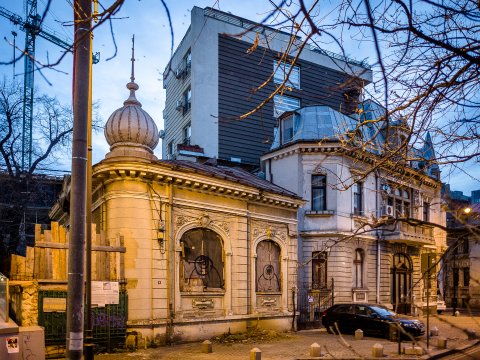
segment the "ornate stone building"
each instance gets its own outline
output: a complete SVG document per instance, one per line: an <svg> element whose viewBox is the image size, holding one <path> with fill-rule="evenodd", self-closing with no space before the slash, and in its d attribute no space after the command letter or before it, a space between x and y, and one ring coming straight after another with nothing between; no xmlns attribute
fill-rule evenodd
<svg viewBox="0 0 480 360"><path fill-rule="evenodd" d="M115 111L106 123L105 135L111 149L104 160L93 166L93 220L106 234L107 239L122 238L126 249L124 269L128 294L128 327L159 343L175 340L194 340L205 339L224 332L245 330L247 326L256 324L278 329L289 329L292 325L293 304L291 295L297 279L297 210L303 202L301 198L290 192L240 169L182 161L159 161L152 152L159 140L157 126L134 95L138 87L132 75L131 82L127 84L130 94L123 107Z"/></svg>
<svg viewBox="0 0 480 360"><path fill-rule="evenodd" d="M435 304L436 298L435 265L429 282L424 272L429 268L424 261L430 260L430 266L435 264L436 254L441 254L446 248L445 233L437 228L435 224L445 225L445 214L441 206L438 166L427 162L434 157L431 141L427 138L423 149L414 150L413 161L382 162L382 148L388 135L390 145L402 141L402 124L389 124L390 135L378 120L372 123L379 128L369 129L376 137L362 139L366 147L347 145L346 134L357 130L358 118L342 114L326 106L312 106L298 109L281 115L271 151L262 157L267 179L303 197L306 201L299 212L299 305L304 316L300 321L318 321L320 310L333 302L362 302L381 303L401 313L418 313L425 308L427 290L431 293L430 304ZM364 103L363 116L378 119L379 107L372 103Z"/></svg>

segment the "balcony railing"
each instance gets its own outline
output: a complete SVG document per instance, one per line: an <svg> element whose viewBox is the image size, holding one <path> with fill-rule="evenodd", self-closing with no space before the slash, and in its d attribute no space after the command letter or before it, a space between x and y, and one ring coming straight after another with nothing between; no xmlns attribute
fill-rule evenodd
<svg viewBox="0 0 480 360"><path fill-rule="evenodd" d="M433 229L431 226L421 225L412 225L401 222L396 223L394 228L392 228L392 225L386 226L383 230L383 236L385 240L392 241L399 241L421 244L434 244L435 242L433 233Z"/></svg>

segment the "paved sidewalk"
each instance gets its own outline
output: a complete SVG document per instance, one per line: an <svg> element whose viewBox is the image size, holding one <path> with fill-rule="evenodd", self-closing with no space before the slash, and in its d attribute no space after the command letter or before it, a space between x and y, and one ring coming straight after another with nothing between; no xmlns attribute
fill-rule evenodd
<svg viewBox="0 0 480 360"><path fill-rule="evenodd" d="M478 340L469 340L465 330L470 328L480 334L480 317L461 316L457 317L450 315L432 316L430 318L430 329L437 327L439 331L439 336L430 337L430 345L427 349L425 336L420 339L416 346L421 346L424 350L424 355L420 357L413 355L398 355L398 343L388 341L384 339L367 337L362 340L355 340L353 335L338 336L326 333L325 329L309 330L290 334L286 339L264 342L223 344L213 343L213 353L207 354L201 352L201 342L161 347L153 349L139 350L129 353L96 355L95 358L101 360L132 359L154 359L171 360L175 359L190 360L214 360L218 359L225 360L249 359L250 350L255 347L259 348L262 352L262 360L279 360L312 359L309 355L310 344L317 343L322 347L322 359L366 359L371 358L372 346L378 343L384 346L384 358L393 359L416 359L420 358L427 359L449 350L463 348L474 345ZM447 350L439 350L436 346L439 337L447 338ZM413 345L409 342L402 342L402 347ZM426 316L420 319L426 324Z"/></svg>

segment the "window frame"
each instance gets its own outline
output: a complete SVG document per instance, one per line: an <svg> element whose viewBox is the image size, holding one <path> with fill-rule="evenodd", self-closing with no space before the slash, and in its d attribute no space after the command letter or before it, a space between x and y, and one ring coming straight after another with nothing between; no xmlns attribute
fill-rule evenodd
<svg viewBox="0 0 480 360"><path fill-rule="evenodd" d="M323 174L312 174L311 177L311 210L314 211L326 211L327 209L327 175ZM317 209L315 198L316 198L315 194L317 190L321 192L320 196L321 202L320 207L319 205ZM322 184L320 185L314 185L314 179L316 179L317 178L322 179ZM321 197L321 194L323 194L323 197Z"/></svg>
<svg viewBox="0 0 480 360"><path fill-rule="evenodd" d="M224 243L221 237L216 231L207 228L197 227L184 232L180 240L181 252L181 258L179 264L180 276L181 280L180 287L180 291L199 291L206 292L225 291L225 254ZM189 282L193 281L193 285ZM201 244L196 243L201 242Z"/></svg>
<svg viewBox="0 0 480 360"><path fill-rule="evenodd" d="M392 186L391 188L392 190L387 199L387 205L392 206L394 210L394 214L395 218L402 218L400 217L410 218L412 214L412 198L411 189L406 187L400 186Z"/></svg>
<svg viewBox="0 0 480 360"><path fill-rule="evenodd" d="M288 111L292 111L297 109L301 107L301 99L297 97L287 95L283 94L276 94L275 96L274 94L273 105L273 109L274 117L277 118L281 116L284 113ZM289 105L288 102L294 102L298 103L298 107L296 103L294 106ZM283 101L287 99L287 102ZM287 106L284 105L287 104Z"/></svg>
<svg viewBox="0 0 480 360"><path fill-rule="evenodd" d="M355 251L354 260L353 258L354 276L353 287L356 289L363 289L364 287L364 261L365 257L364 255L365 253L363 249L359 248L358 247Z"/></svg>
<svg viewBox="0 0 480 360"><path fill-rule="evenodd" d="M188 49L185 55L184 56L183 61L185 68L186 75L187 74L191 73L190 72L192 60L191 49Z"/></svg>
<svg viewBox="0 0 480 360"><path fill-rule="evenodd" d="M313 251L312 254L312 275L311 279L312 283L312 289L323 289L328 288L328 256L327 252L323 251ZM317 269L324 270L319 272L318 273Z"/></svg>
<svg viewBox="0 0 480 360"><path fill-rule="evenodd" d="M192 94L191 87L192 86L188 86L188 88L184 91L182 95L183 105L183 115L187 114L191 109Z"/></svg>
<svg viewBox="0 0 480 360"><path fill-rule="evenodd" d="M255 271L255 291L258 293L278 293L282 292L281 259L281 248L279 244L273 240L269 239L261 240L256 246ZM261 275L259 269L259 268L263 259L263 254L260 252L266 251L260 247L264 245L268 246L269 245L275 248L275 253L272 255L277 255L272 264L270 263L262 267ZM270 285L275 278L277 287L273 289L265 289L264 287L268 282ZM271 260L272 260L272 257L267 257ZM271 271L273 268L273 274ZM260 283L263 282L263 285Z"/></svg>
<svg viewBox="0 0 480 360"><path fill-rule="evenodd" d="M191 122L188 123L188 124L184 126L182 130L183 134L183 144L186 145L190 145L191 141Z"/></svg>
<svg viewBox="0 0 480 360"><path fill-rule="evenodd" d="M354 183L352 187L353 195L353 214L355 215L362 216L364 212L363 209L364 187L364 183L359 181Z"/></svg>
<svg viewBox="0 0 480 360"><path fill-rule="evenodd" d="M167 147L167 159L171 159L173 157L174 141L175 140L170 140L172 141L168 142Z"/></svg>
<svg viewBox="0 0 480 360"><path fill-rule="evenodd" d="M430 222L430 203L426 201L424 201L423 204L423 211L422 220L426 222Z"/></svg>
<svg viewBox="0 0 480 360"><path fill-rule="evenodd" d="M285 83L285 86L293 88L300 90L301 88L301 67L297 64L292 65L288 62L277 60L279 59L274 59L273 66L274 75L273 79L275 84L281 84ZM286 80L286 76L290 71L290 76Z"/></svg>

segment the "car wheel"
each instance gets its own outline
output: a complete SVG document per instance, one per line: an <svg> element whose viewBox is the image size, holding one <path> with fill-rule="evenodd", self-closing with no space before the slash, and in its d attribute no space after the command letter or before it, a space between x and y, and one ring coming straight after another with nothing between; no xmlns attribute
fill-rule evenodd
<svg viewBox="0 0 480 360"><path fill-rule="evenodd" d="M443 310L437 310L438 315L439 314L442 314Z"/></svg>

